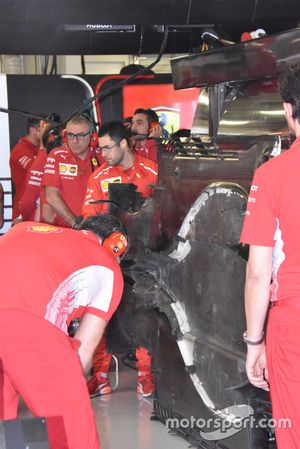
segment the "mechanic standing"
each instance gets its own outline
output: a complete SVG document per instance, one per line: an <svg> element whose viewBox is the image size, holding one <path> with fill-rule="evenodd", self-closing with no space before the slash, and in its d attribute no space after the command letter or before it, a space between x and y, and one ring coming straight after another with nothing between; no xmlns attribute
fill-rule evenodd
<svg viewBox="0 0 300 449"><path fill-rule="evenodd" d="M247 267L245 293L245 302L247 325L244 337L248 349L246 366L248 378L254 386L268 390L270 385L273 417L275 424L275 432L278 449L300 449L300 278L300 204L298 197L300 186L299 168L300 164L300 62L287 70L279 79L279 88L287 121L290 129L295 134L296 139L288 151L264 164L256 171L250 192L241 241L251 245ZM264 339L264 325L271 295L271 307L269 315L267 330L266 349Z"/></svg>

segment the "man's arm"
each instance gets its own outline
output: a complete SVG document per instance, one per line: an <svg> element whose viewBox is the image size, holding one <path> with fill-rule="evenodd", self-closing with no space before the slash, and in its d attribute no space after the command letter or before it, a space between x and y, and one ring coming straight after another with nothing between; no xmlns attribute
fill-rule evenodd
<svg viewBox="0 0 300 449"><path fill-rule="evenodd" d="M85 198L82 209L82 215L86 218L92 215L102 213L105 209L103 204L91 204L88 202L92 201L101 200L105 199L103 193L101 189L98 185L100 185L100 182L96 183L94 177L95 173L91 175L88 181L87 189Z"/></svg>
<svg viewBox="0 0 300 449"><path fill-rule="evenodd" d="M54 212L58 215L71 226L73 226L75 222L75 216L70 210L67 205L63 200L60 195L60 191L56 188L51 186L46 186L45 189L45 195L47 203L50 205Z"/></svg>
<svg viewBox="0 0 300 449"><path fill-rule="evenodd" d="M248 340L257 341L261 338L263 332L264 324L269 304L270 290L270 286L272 271L272 257L273 247L268 247L251 245L249 255L246 274L245 295L245 307L247 327L247 336ZM266 369L265 352L265 346L263 342L259 345L247 345L247 355L246 368L249 381L256 386L268 390L268 383L264 376L264 370Z"/></svg>
<svg viewBox="0 0 300 449"><path fill-rule="evenodd" d="M88 372L92 365L92 358L95 350L102 337L107 324L104 319L92 314L86 313L83 317L80 322L79 328L75 334L74 338L80 340L81 344L79 348L78 352L84 371L84 372Z"/></svg>
<svg viewBox="0 0 300 449"><path fill-rule="evenodd" d="M33 215L37 207L37 202L40 194L41 184L41 179L43 171L36 169L38 168L31 168L35 166L35 162L27 173L26 180L26 187L24 192L19 202L19 207L23 222L24 221L33 219Z"/></svg>
<svg viewBox="0 0 300 449"><path fill-rule="evenodd" d="M18 167L21 171L26 172L27 172L35 160L35 159L32 155L31 151L25 145L21 143L18 143L13 149L10 156L10 163L11 169L14 167Z"/></svg>

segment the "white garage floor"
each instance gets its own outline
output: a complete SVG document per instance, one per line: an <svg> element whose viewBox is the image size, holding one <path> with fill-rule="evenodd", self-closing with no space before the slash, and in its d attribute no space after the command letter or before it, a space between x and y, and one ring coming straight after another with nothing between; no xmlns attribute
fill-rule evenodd
<svg viewBox="0 0 300 449"><path fill-rule="evenodd" d="M157 421L150 421L151 414L153 409L153 399L143 398L136 393L136 372L130 369L126 369L120 373L119 384L117 388L112 394L91 399L96 418L97 426L101 441L102 449L186 449L190 447L189 443L177 436L169 433L167 428L161 423ZM32 416L23 402L20 406L19 416L22 418ZM110 373L112 384L114 383L114 373Z"/></svg>
<svg viewBox="0 0 300 449"><path fill-rule="evenodd" d="M187 442L177 436L169 434L167 429L162 423L155 421L150 421L151 414L153 409L153 399L143 398L136 393L136 372L128 369L121 372L118 387L111 395L104 396L92 399L93 406L96 416L97 424L103 449L186 449L190 446ZM115 376L112 372L111 377Z"/></svg>

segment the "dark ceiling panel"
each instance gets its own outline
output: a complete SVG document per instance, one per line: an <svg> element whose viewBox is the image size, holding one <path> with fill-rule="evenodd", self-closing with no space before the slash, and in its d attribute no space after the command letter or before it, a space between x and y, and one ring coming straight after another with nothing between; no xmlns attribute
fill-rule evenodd
<svg viewBox="0 0 300 449"><path fill-rule="evenodd" d="M250 0L246 1L242 0L209 0L211 1L203 0L193 0L191 6L190 23L220 23L228 21L246 20L250 22L252 15L254 1ZM267 2L271 0L264 0Z"/></svg>
<svg viewBox="0 0 300 449"><path fill-rule="evenodd" d="M161 47L164 35L149 28L145 29L141 39L141 30L138 26L136 33L107 33L85 32L66 32L62 26L45 26L41 27L26 25L0 25L0 54L84 54L157 54ZM197 32L194 37L190 31L176 33L170 33L167 42L166 53L182 53L189 52L195 47L199 48L201 41L201 36Z"/></svg>
<svg viewBox="0 0 300 449"><path fill-rule="evenodd" d="M201 37L204 26L211 25L223 37L238 43L243 32L263 28L269 34L295 28L300 21L299 0L285 0L284 5L282 0L150 0L146 1L134 0L0 0L0 54L148 54L154 54L159 51L163 37L163 27L158 24L171 25L165 53L189 53L199 51L202 44ZM85 25L87 24L136 25L136 33L99 33L95 31L66 31L63 25Z"/></svg>
<svg viewBox="0 0 300 449"><path fill-rule="evenodd" d="M265 20L281 22L282 21L288 21L293 18L296 21L300 22L300 5L299 1L291 0L268 0L264 1L260 0L257 5L255 20Z"/></svg>
<svg viewBox="0 0 300 449"><path fill-rule="evenodd" d="M37 23L44 24L84 24L88 23L115 24L151 24L162 23L169 24L174 23L185 24L188 17L189 0L153 0L149 1L125 0L38 0L0 0L0 8L1 12L0 23L25 23L32 24Z"/></svg>

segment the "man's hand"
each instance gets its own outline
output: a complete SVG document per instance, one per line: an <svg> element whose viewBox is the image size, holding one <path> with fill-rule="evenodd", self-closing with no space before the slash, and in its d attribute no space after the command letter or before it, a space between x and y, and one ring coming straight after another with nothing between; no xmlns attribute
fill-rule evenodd
<svg viewBox="0 0 300 449"><path fill-rule="evenodd" d="M251 384L259 388L269 391L268 374L266 358L265 351L265 344L264 341L261 345L253 346L248 345L247 357L246 362L246 369L248 378Z"/></svg>
<svg viewBox="0 0 300 449"><path fill-rule="evenodd" d="M105 320L97 316L87 313L86 312L81 319L79 327L74 336L74 338L80 340L81 345L78 350L78 352L82 365L84 372L88 372L92 365L92 360L93 354L97 346L101 339L107 324Z"/></svg>
<svg viewBox="0 0 300 449"><path fill-rule="evenodd" d="M11 226L13 226L17 224L22 222L23 220L22 221L22 217L20 214L19 216L15 218L12 222Z"/></svg>
<svg viewBox="0 0 300 449"><path fill-rule="evenodd" d="M162 127L158 124L154 127L153 128L149 134L148 138L159 138L161 136L162 132Z"/></svg>

